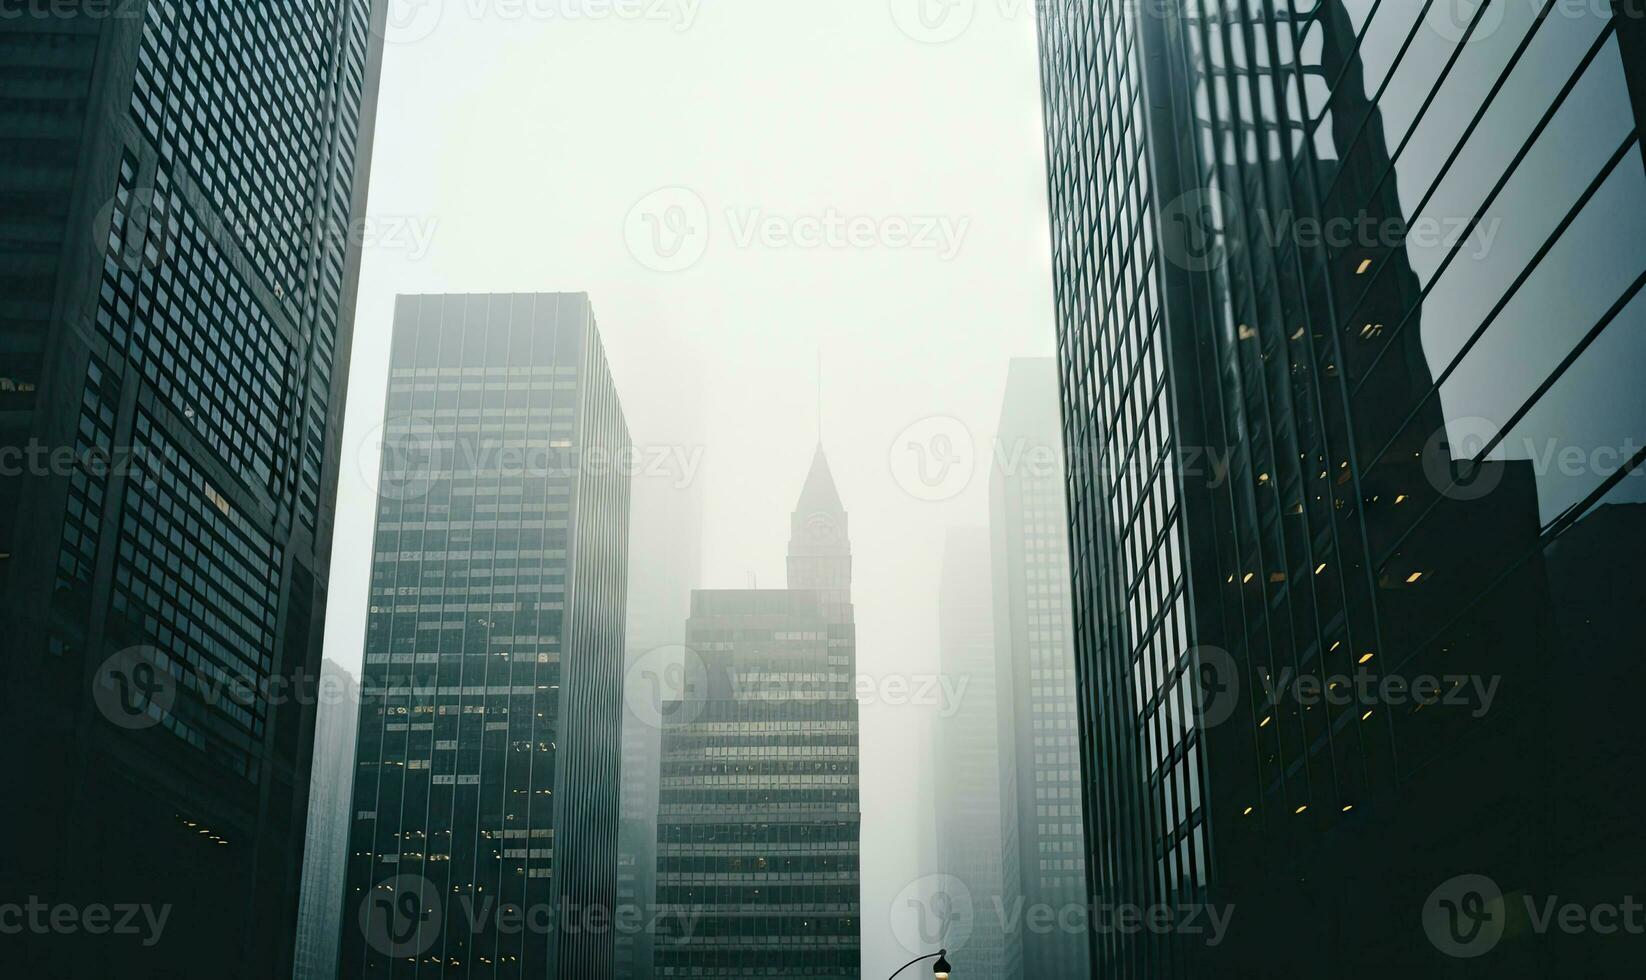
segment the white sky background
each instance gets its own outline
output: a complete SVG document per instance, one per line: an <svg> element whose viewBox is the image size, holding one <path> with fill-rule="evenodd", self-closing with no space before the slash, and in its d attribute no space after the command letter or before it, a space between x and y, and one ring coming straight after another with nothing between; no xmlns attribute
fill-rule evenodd
<svg viewBox="0 0 1646 980"><path fill-rule="evenodd" d="M901 0L499 0L392 0L409 27L389 32L352 369L326 655L359 671L373 514L376 458L360 456L381 416L394 295L412 292L587 291L591 296L636 443L680 441L682 418L701 420L705 587L782 586L788 521L816 440L816 352L825 356L824 442L852 523L860 673L921 676L936 671L936 595L945 527L986 522L988 455L1009 357L1052 354L1054 337L1034 14L1023 0L959 0L928 41ZM864 977L884 976L909 957L893 936L893 897L917 875L916 783L925 761L930 709L871 702L863 710ZM735 241L748 217L824 218L831 214L911 224L942 218L961 236L956 254L884 240L815 247ZM656 272L635 255L625 235L662 210L630 212L660 188L687 188L648 200L654 205L702 203L708 236L702 257L681 272ZM912 460L902 432L930 415L959 419L977 447L978 476L952 500L956 477L934 489L893 475Z"/></svg>

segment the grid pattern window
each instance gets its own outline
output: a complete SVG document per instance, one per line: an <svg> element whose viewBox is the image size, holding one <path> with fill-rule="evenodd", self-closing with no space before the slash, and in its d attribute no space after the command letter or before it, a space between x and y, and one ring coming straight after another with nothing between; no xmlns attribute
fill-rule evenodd
<svg viewBox="0 0 1646 980"><path fill-rule="evenodd" d="M1146 635L1158 619L1183 643L1205 644L1198 695L1149 734L1147 755L1203 774L1188 784L1194 882L1241 909L1240 937L1202 955L1221 964L1293 974L1341 961L1432 973L1434 949L1389 909L1414 908L1451 873L1489 873L1506 893L1578 892L1619 873L1612 858L1629 820L1603 788L1636 763L1595 747L1629 735L1584 705L1596 687L1568 675L1596 670L1615 681L1639 669L1605 650L1628 647L1626 618L1581 595L1588 588L1627 602L1600 575L1638 576L1639 559L1601 539L1643 521L1646 413L1627 391L1646 356L1646 245L1634 219L1646 203L1640 129L1646 95L1646 16L1632 4L1564 4L1531 0L1464 5L1316 0L1176 0L1120 33L1143 47L1144 98L1114 115L1067 66L1124 79L1128 63L1102 47L1102 23L1124 19L1119 3L1091 13L1094 31L1049 16L1042 23L1076 599L1088 757L1122 806L1134 782L1115 712L1115 664L1089 651L1116 633ZM1144 303L1132 336L1164 335L1163 439L1183 477L1159 502L1169 524L1163 581L1149 573L1148 468L1125 465L1132 420L1156 418L1127 398L1124 348L1085 383L1082 355L1116 349L1084 306L1135 259L1098 200L1126 185L1144 186L1144 228L1157 230L1161 306ZM1092 874L1098 888L1134 889L1134 870L1097 843ZM1127 958L1120 972L1193 973L1191 958ZM1134 127L1144 133L1135 171L1105 172L1101 162L1128 150ZM1131 707L1147 719L1157 691L1143 658ZM1522 941L1487 968L1558 960ZM1079 281L1082 229L1093 229L1091 286ZM1080 164L1087 123L1099 133L1091 164ZM1553 832L1532 814L1573 813ZM1169 720L1201 719L1181 742Z"/></svg>
<svg viewBox="0 0 1646 980"><path fill-rule="evenodd" d="M385 882L427 881L442 914L403 956L359 930L344 931L344 971L389 977L399 961L522 977L610 970L610 934L603 959L553 927L518 930L476 912L490 900L539 915L566 902L611 906L617 882L569 863L580 848L589 864L615 864L616 791L628 484L589 469L622 456L628 440L585 297L578 295L401 298L392 350L369 601L345 917L352 923Z"/></svg>
<svg viewBox="0 0 1646 980"><path fill-rule="evenodd" d="M1157 224L1146 141L1140 20L1151 15L1138 5L1058 2L1041 11L1042 80L1045 98L1054 270L1065 429L1076 656L1085 685L1082 711L1089 729L1085 770L1105 774L1106 785L1087 783L1086 829L1095 851L1090 875L1108 897L1148 904L1197 895L1206 882L1206 851L1201 822L1201 778L1189 705L1195 664L1189 652L1176 472L1170 461L1176 452L1159 287ZM1101 971L1141 970L1151 937L1094 936L1094 968Z"/></svg>
<svg viewBox="0 0 1646 980"><path fill-rule="evenodd" d="M128 623L130 644L153 644L176 684L179 702L164 718L166 728L233 773L255 783L259 777L261 751L268 708L284 550L248 520L146 413L137 416L128 490L123 507L111 611Z"/></svg>
<svg viewBox="0 0 1646 980"><path fill-rule="evenodd" d="M696 924L685 934L686 918L662 915L657 935L655 976L676 978L813 977L843 980L860 976L860 887L858 706L853 688L856 631L832 592L770 590L763 592L697 592L686 631L689 669L684 700L665 702L658 823L657 900L659 909L678 911Z"/></svg>
<svg viewBox="0 0 1646 980"><path fill-rule="evenodd" d="M1252 433L1231 466L1241 551L1225 571L1245 589L1253 687L1285 669L1423 671L1480 640L1480 628L1447 622L1469 605L1497 606L1514 590L1488 588L1602 499L1635 500L1625 479L1640 457L1630 434L1646 430L1636 412L1597 405L1591 392L1617 390L1628 364L1637 364L1646 252L1626 217L1646 201L1637 122L1623 50L1640 26L1595 7L1571 16L1545 4L1504 4L1443 30L1411 5L1318 4L1298 15L1197 3L1186 35L1197 106L1218 108L1202 118L1202 180L1227 211L1221 234L1253 242L1217 270L1228 425ZM1254 796L1291 811L1318 801L1339 812L1356 803L1386 750L1376 713L1339 706L1309 719L1301 706L1284 704L1250 718L1264 744ZM1395 721L1405 766L1420 767L1469 722L1411 713ZM1312 214L1346 229L1343 238L1318 243L1281 222ZM1608 465L1538 467L1539 451L1557 443ZM1240 70L1247 50L1253 62L1280 64L1270 76ZM1482 473L1498 487L1476 496ZM1287 616L1273 624L1266 609L1277 604Z"/></svg>
<svg viewBox="0 0 1646 980"><path fill-rule="evenodd" d="M0 445L49 445L78 456L28 480L0 480L0 572L8 577L6 619L20 649L7 738L40 764L22 774L18 793L40 801L31 817L42 856L74 850L79 860L47 866L63 893L122 892L173 908L172 932L189 940L146 948L133 970L183 977L236 957L288 972L313 716L297 698L269 698L275 683L301 684L318 666L331 529L319 520L335 489L339 437L332 398L346 383L335 356L351 335L360 238L343 233L363 210L381 38L369 30L386 6L374 0L302 0L279 4L185 0L43 4L4 0L0 4L0 145L0 281L7 286L0 341L9 358L0 373ZM89 700L107 693L111 670L94 686L70 681L136 646L144 678L174 681L148 693L150 730L136 738L100 721ZM63 971L107 975L112 949L89 945ZM107 827L118 822L148 842L141 855ZM131 780L129 753L139 754L153 779Z"/></svg>

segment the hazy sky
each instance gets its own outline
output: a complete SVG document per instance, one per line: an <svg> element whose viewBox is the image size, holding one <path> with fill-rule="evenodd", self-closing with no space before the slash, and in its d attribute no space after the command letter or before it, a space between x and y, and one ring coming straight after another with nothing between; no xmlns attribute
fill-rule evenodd
<svg viewBox="0 0 1646 980"><path fill-rule="evenodd" d="M825 363L823 439L852 523L860 673L927 675L936 669L936 594L945 527L985 522L989 448L1009 358L1054 350L1041 124L1033 15L1023 0L957 0L922 21L916 0L397 0L385 65L353 360L326 655L359 671L377 462L361 450L380 421L394 295L417 292L585 291L591 295L635 442L701 452L705 526L703 582L708 587L781 586L789 517L817 438L815 367L820 349ZM930 709L873 702L863 709L864 976L884 975L908 957L892 935L893 898L915 875L916 782ZM911 441L959 458L941 481L921 482Z"/></svg>

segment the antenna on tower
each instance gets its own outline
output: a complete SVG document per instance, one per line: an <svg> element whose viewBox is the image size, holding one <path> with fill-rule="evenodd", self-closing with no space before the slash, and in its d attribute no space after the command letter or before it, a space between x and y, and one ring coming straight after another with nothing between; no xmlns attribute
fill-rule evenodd
<svg viewBox="0 0 1646 980"><path fill-rule="evenodd" d="M820 346L817 352L816 409L817 442L820 447L823 441L823 357Z"/></svg>

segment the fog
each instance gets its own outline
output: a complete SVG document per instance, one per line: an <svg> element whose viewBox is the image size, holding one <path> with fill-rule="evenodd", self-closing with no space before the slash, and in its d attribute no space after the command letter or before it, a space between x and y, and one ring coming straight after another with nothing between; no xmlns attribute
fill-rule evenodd
<svg viewBox="0 0 1646 980"><path fill-rule="evenodd" d="M851 522L860 674L907 677L936 672L936 594L947 527L986 523L989 448L1010 357L1052 354L1053 326L1038 74L1032 13L1027 4L984 4L932 35L903 3L772 0L648 0L630 5L552 0L397 2L384 71L345 436L326 656L359 672L377 464L372 433L381 420L390 325L396 293L586 291L591 297L635 443L674 461L659 477L701 495L703 587L782 587L789 517L820 434ZM917 875L919 828L929 822L930 793L919 793L932 709L875 698L862 708L863 930L865 976L885 975L909 956L893 937L891 899ZM937 481L919 479L919 450L948 454L950 466ZM682 544L638 541L634 561Z"/></svg>

